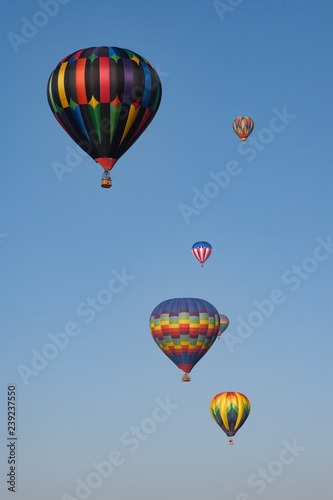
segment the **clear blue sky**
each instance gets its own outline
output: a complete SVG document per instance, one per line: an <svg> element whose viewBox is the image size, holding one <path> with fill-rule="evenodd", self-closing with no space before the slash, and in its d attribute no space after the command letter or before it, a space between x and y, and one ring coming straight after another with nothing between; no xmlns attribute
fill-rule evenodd
<svg viewBox="0 0 333 500"><path fill-rule="evenodd" d="M7 385L17 385L17 500L112 500L257 499L329 500L332 489L332 265L333 261L332 196L332 3L328 0L265 1L226 0L217 5L210 1L155 2L148 0L114 2L77 0L43 2L18 0L7 4L1 19L2 61L2 161L0 246L1 264L1 363L0 419L1 499L13 498L7 487ZM100 189L101 168L87 156L79 155L75 145L54 119L46 99L46 83L51 72L61 59L78 49L103 44L131 49L147 58L161 75L163 93L160 108L152 124L112 171L113 187L109 191ZM166 358L151 338L148 321L153 308L164 299L183 296L205 298L231 320L225 335L194 368L190 385L181 382L181 371ZM209 413L209 402L222 391L242 391L250 400L251 412L232 447ZM250 115L256 124L251 139L244 148L231 128L234 117ZM211 242L214 251L203 269L190 253L191 245L200 239ZM57 179L55 161L73 170ZM111 297L103 292L112 278L115 292ZM57 339L68 344L55 348L54 335L68 331ZM43 352L54 358L44 362L35 358ZM96 298L97 311L87 304ZM141 438L131 435L141 426Z"/></svg>

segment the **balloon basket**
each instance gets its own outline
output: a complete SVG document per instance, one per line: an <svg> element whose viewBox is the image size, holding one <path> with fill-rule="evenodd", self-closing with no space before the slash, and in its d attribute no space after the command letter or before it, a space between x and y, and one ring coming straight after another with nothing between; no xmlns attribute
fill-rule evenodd
<svg viewBox="0 0 333 500"><path fill-rule="evenodd" d="M102 176L101 187L104 188L110 188L112 186L112 182L110 177L108 171L105 171L103 177Z"/></svg>
<svg viewBox="0 0 333 500"><path fill-rule="evenodd" d="M190 375L186 374L183 376L182 375L182 380L183 382L187 382L191 381L191 379Z"/></svg>
<svg viewBox="0 0 333 500"><path fill-rule="evenodd" d="M229 439L229 445L233 445L234 443L232 439Z"/></svg>

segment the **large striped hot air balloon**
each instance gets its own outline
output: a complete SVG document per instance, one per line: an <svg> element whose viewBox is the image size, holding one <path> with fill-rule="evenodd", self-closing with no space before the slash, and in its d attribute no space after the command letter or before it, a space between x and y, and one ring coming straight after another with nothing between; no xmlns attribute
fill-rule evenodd
<svg viewBox="0 0 333 500"><path fill-rule="evenodd" d="M105 170L104 180L110 181L102 183L102 187L111 187L109 172L118 160L135 142L149 125L157 112L161 98L161 84L158 74L145 58L127 49L102 46L104 47L92 47L74 52L62 60L53 71L48 81L47 92L49 105L57 120L74 141Z"/></svg>
<svg viewBox="0 0 333 500"><path fill-rule="evenodd" d="M246 396L237 392L224 392L216 395L212 400L210 404L210 410L213 417L216 422L221 428L230 438L234 436L238 430L242 427L248 416L250 411L250 403ZM229 444L233 444L233 440L229 438Z"/></svg>
<svg viewBox="0 0 333 500"><path fill-rule="evenodd" d="M248 117L237 117L233 122L233 128L236 134L240 137L244 145L246 140L252 132L254 127L254 123L252 119Z"/></svg>
<svg viewBox="0 0 333 500"><path fill-rule="evenodd" d="M164 301L154 308L150 318L150 327L153 338L163 353L185 373L182 379L182 381L191 381L189 374L193 368L207 352L216 340L219 331L220 321L219 315L215 307L205 300L194 298L175 298Z"/></svg>
<svg viewBox="0 0 333 500"><path fill-rule="evenodd" d="M193 244L191 249L193 254L201 264L203 268L203 263L209 258L212 252L212 248L211 244L205 241L199 241Z"/></svg>

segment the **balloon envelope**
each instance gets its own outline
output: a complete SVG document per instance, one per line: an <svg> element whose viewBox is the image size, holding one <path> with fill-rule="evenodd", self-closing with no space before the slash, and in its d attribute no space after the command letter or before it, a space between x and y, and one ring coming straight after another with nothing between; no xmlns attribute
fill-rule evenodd
<svg viewBox="0 0 333 500"><path fill-rule="evenodd" d="M193 254L202 265L210 256L212 252L212 247L209 242L203 241L198 241L192 245L192 249L191 249Z"/></svg>
<svg viewBox="0 0 333 500"><path fill-rule="evenodd" d="M115 163L136 141L154 118L161 100L161 83L157 73L146 59L132 51L115 47L93 47L77 51L64 58L53 71L48 81L47 92L49 105L57 120L75 142L106 170L111 170Z"/></svg>
<svg viewBox="0 0 333 500"><path fill-rule="evenodd" d="M150 327L153 338L157 344L167 357L177 365L180 369L186 373L190 373L192 369L200 360L210 348L216 340L218 334L220 321L218 312L214 306L205 300L194 298L175 298L161 302L153 311L150 318Z"/></svg>
<svg viewBox="0 0 333 500"><path fill-rule="evenodd" d="M233 128L236 134L240 137L243 142L245 142L248 137L252 132L254 127L254 123L252 119L248 117L237 117L233 122Z"/></svg>
<svg viewBox="0 0 333 500"><path fill-rule="evenodd" d="M210 406L210 410L213 417L216 422L229 437L234 436L238 430L242 427L248 416L250 411L250 403L246 396L237 392L224 392L216 395L212 400Z"/></svg>
<svg viewBox="0 0 333 500"><path fill-rule="evenodd" d="M222 314L220 314L220 327L218 337L220 337L222 333L226 330L229 324L229 320L228 317Z"/></svg>

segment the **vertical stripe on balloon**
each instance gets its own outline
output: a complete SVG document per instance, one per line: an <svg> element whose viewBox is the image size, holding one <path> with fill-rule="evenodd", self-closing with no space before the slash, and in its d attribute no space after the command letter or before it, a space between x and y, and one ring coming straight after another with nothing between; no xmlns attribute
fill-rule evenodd
<svg viewBox="0 0 333 500"><path fill-rule="evenodd" d="M146 63L142 62L141 64L144 71L145 79L145 86L144 93L141 105L143 107L148 107L149 100L151 92L151 77L149 69Z"/></svg>
<svg viewBox="0 0 333 500"><path fill-rule="evenodd" d="M54 74L54 72L53 72L49 80L48 87L48 94L49 100L51 104L52 108L52 110L55 114L58 111L53 98L52 89L52 82Z"/></svg>
<svg viewBox="0 0 333 500"><path fill-rule="evenodd" d="M69 107L69 104L66 96L65 89L64 81L65 71L68 63L66 62L60 66L58 77L58 87L60 100L63 108Z"/></svg>
<svg viewBox="0 0 333 500"><path fill-rule="evenodd" d="M109 103L110 101L110 74L109 69L110 65L110 61L109 57L100 57L99 60L99 69L100 91L100 102L103 103Z"/></svg>
<svg viewBox="0 0 333 500"><path fill-rule="evenodd" d="M86 94L85 77L85 73L86 63L87 59L78 59L77 63L76 72L76 88L78 100L78 104L88 104L87 96Z"/></svg>
<svg viewBox="0 0 333 500"><path fill-rule="evenodd" d="M132 104L132 100L133 78L133 74L132 61L129 59L124 59L123 61L124 77L124 93L122 101L125 104L131 105Z"/></svg>

